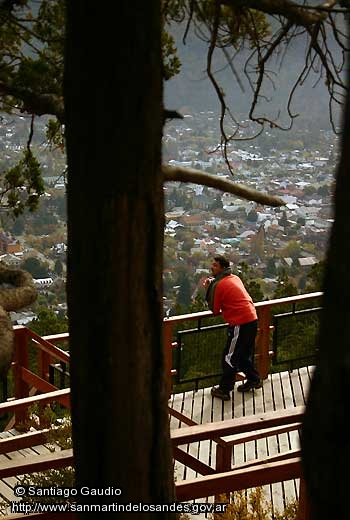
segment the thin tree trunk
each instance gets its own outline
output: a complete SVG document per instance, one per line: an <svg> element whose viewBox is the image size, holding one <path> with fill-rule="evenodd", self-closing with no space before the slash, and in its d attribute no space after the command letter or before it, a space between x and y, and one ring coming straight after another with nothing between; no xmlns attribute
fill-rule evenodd
<svg viewBox="0 0 350 520"><path fill-rule="evenodd" d="M65 93L68 169L68 264L67 291L70 333L73 439L77 485L93 488L115 488L121 490L121 496L83 497L84 503L168 503L174 500L172 461L169 436L162 337L163 186L160 171L161 156L162 90L160 36L161 25L159 0L143 2L118 1L105 4L84 0L67 0L68 18L65 58ZM143 518L153 518L157 513L144 513ZM173 513L163 513L162 518L175 518Z"/></svg>
<svg viewBox="0 0 350 520"><path fill-rule="evenodd" d="M331 234L327 257L324 290L324 308L321 322L319 343L320 347L320 355L312 381L302 431L302 452L303 468L312 511L312 520L344 519L349 517L350 455L350 438L348 424L350 413L350 303L350 271L349 266L350 246L350 104L348 97L344 120L341 157L336 180L335 207L335 219Z"/></svg>

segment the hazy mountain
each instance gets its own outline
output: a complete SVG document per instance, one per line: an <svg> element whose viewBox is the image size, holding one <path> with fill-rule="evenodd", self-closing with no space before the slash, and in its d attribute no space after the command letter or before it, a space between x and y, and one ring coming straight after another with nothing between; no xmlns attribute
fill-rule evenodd
<svg viewBox="0 0 350 520"><path fill-rule="evenodd" d="M171 31L175 38L182 65L182 69L180 74L166 83L165 88L165 103L167 107L182 110L190 110L194 111L213 110L219 114L220 106L216 93L206 74L206 60L208 44L195 35L192 29L187 36L184 44L183 40L185 26L172 26ZM288 124L287 106L289 92L305 66L306 38L301 36L291 43L287 50L282 48L279 55L275 56L268 67L270 79L264 79L264 94L266 98L259 103L259 115L281 120ZM239 79L239 83L228 65L226 58L221 50L217 49L215 53L214 70L216 79L225 92L225 98L233 113L240 119L246 119L253 97L252 89L244 73L243 67L251 52L247 50L237 55L234 62L234 67ZM329 117L329 95L323 78L319 81L319 76L314 72L302 85L298 85L291 108L293 112L299 114L295 121L295 125L300 128L305 127L330 128ZM339 51L330 37L330 44L337 60L341 59ZM335 119L339 124L339 110ZM282 62L282 51L284 56Z"/></svg>

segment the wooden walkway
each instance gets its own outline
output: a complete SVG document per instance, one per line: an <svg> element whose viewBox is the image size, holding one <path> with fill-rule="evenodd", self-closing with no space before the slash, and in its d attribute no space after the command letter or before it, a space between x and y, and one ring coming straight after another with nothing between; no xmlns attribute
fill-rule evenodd
<svg viewBox="0 0 350 520"><path fill-rule="evenodd" d="M51 451L48 445L38 445L30 448L26 448L15 451L4 453L6 454L0 454L0 465L15 462L22 462L25 457L32 457L38 455L47 455L53 452ZM16 501L20 500L20 498L14 495L14 488L18 483L18 477L9 477L0 479L0 515L6 515L10 513L9 508L6 508L5 502ZM0 439L5 439L10 438L19 434L19 432L14 429L11 430L0 432Z"/></svg>
<svg viewBox="0 0 350 520"><path fill-rule="evenodd" d="M288 372L283 372L269 375L265 381L262 388L249 393L241 393L237 391L237 384L235 389L231 394L231 400L223 402L211 396L209 388L172 395L168 403L170 407L195 423L202 424L220 421L296 407L305 405L313 367L306 367ZM259 458L263 458L299 448L299 432L297 430L239 444L232 447L232 466ZM275 510L282 511L288 501L298 498L299 480L293 480L264 487L265 496ZM207 440L180 447L209 466L215 468L216 445L214 441ZM46 455L51 453L48 445L41 445L0 455L0 464L9 461L21 461L25 457L31 457L37 455ZM19 500L14 496L13 489L18 481L16 477L0 479L0 502L4 500L8 501ZM177 481L196 478L197 474L191 469L176 461L175 470L175 477ZM170 429L187 428L186 421L170 416ZM0 432L0 439L13 436L19 433L14 430ZM197 502L213 502L213 497L205 497ZM198 520L207 517L201 514L192 516ZM5 513L0 508L0 515Z"/></svg>
<svg viewBox="0 0 350 520"><path fill-rule="evenodd" d="M313 367L306 367L288 372L272 374L264 381L263 388L246 393L237 392L237 384L235 389L231 394L231 401L224 401L211 397L209 388L172 395L168 406L195 422L201 424L236 418L305 405ZM232 446L232 465L240 464L252 460L278 454L290 450L294 450L300 447L300 434L297 430ZM265 496L275 510L282 511L288 501L298 498L299 479L286 482L264 486ZM214 468L216 443L208 440L181 447L186 451L203 462ZM176 461L175 474L177 480L183 480L196 478L197 474L191 469ZM170 425L171 429L186 427L187 425L177 418L171 416ZM207 501L212 501L213 497L209 497Z"/></svg>

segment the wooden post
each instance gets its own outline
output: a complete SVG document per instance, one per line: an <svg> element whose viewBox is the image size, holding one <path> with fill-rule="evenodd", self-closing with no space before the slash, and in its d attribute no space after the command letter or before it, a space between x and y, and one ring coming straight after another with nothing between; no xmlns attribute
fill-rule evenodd
<svg viewBox="0 0 350 520"><path fill-rule="evenodd" d="M224 440L220 439L220 442L217 442L216 447L216 469L215 467L217 473L222 473L231 470L232 450L232 446L227 444ZM228 503L230 499L229 494L223 493L214 496L214 503L220 503L225 496L224 501ZM215 514L213 519L215 520Z"/></svg>
<svg viewBox="0 0 350 520"><path fill-rule="evenodd" d="M38 350L38 375L43 379L48 382L50 382L50 377L49 368L52 361L52 357L46 352L40 348ZM39 419L39 423L41 428L50 427L50 422L45 416L45 409L50 408L50 403L43 404L39 403L38 406L38 410L37 414Z"/></svg>
<svg viewBox="0 0 350 520"><path fill-rule="evenodd" d="M172 385L172 376L171 372L172 366L172 341L173 323L164 319L163 322L163 335L165 362L165 366L167 382L167 394L169 399L171 395Z"/></svg>
<svg viewBox="0 0 350 520"><path fill-rule="evenodd" d="M21 399L29 396L29 388L26 382L22 378L22 367L28 368L28 339L25 327L17 327L15 333L15 340L14 363L13 369L14 377L14 393L15 399ZM28 414L27 410L17 410L15 413L15 425L21 423L25 423Z"/></svg>
<svg viewBox="0 0 350 520"><path fill-rule="evenodd" d="M39 348L38 351L38 373L41 378L49 382L49 367L51 359L50 355L46 352Z"/></svg>
<svg viewBox="0 0 350 520"><path fill-rule="evenodd" d="M258 312L258 333L256 341L257 365L257 369L262 379L266 379L268 376L270 368L270 359L269 355L270 345L270 322L271 310L270 306L265 306L263 307L259 307Z"/></svg>

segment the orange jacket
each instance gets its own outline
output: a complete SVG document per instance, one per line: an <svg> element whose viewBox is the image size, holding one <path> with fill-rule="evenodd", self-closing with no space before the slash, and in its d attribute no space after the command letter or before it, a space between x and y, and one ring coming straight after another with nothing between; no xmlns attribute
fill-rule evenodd
<svg viewBox="0 0 350 520"><path fill-rule="evenodd" d="M241 279L237 275L232 275L225 276L215 284L212 311L214 314L218 314L221 310L225 321L231 325L242 325L257 319L257 315L255 307L251 297L245 288Z"/></svg>

